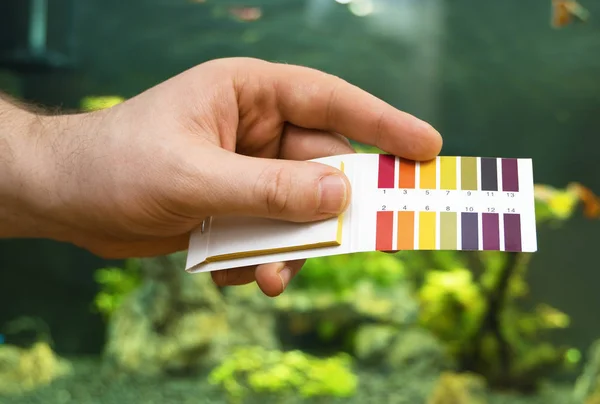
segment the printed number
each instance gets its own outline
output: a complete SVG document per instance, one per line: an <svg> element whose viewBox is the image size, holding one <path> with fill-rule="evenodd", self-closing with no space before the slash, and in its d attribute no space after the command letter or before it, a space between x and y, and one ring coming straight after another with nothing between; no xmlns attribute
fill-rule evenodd
<svg viewBox="0 0 600 404"><path fill-rule="evenodd" d="M488 191L487 194L487 196L494 196L494 192L492 192Z"/></svg>
<svg viewBox="0 0 600 404"><path fill-rule="evenodd" d="M426 211L429 211L429 207L428 204L425 208Z"/></svg>
<svg viewBox="0 0 600 404"><path fill-rule="evenodd" d="M446 206L446 211L450 211L450 207L448 206Z"/></svg>
<svg viewBox="0 0 600 404"><path fill-rule="evenodd" d="M471 191L467 191L467 196L470 196L471 195Z"/></svg>
<svg viewBox="0 0 600 404"><path fill-rule="evenodd" d="M407 190L405 190L407 189L403 190L403 194L406 195L407 194Z"/></svg>
<svg viewBox="0 0 600 404"><path fill-rule="evenodd" d="M514 213L515 211L515 209L513 208L509 208L508 207L507 212L512 213L510 212Z"/></svg>
<svg viewBox="0 0 600 404"><path fill-rule="evenodd" d="M384 195L386 192L385 188L383 191Z"/></svg>
<svg viewBox="0 0 600 404"><path fill-rule="evenodd" d="M449 195L450 191L448 189L446 192L446 195Z"/></svg>
<svg viewBox="0 0 600 404"><path fill-rule="evenodd" d="M385 210L386 209L386 205L383 205L382 208L382 210Z"/></svg>
<svg viewBox="0 0 600 404"><path fill-rule="evenodd" d="M475 209L472 207L466 207L466 211L469 212L471 212Z"/></svg>
<svg viewBox="0 0 600 404"><path fill-rule="evenodd" d="M407 206L405 204L403 207L403 210L407 210Z"/></svg>
<svg viewBox="0 0 600 404"><path fill-rule="evenodd" d="M428 191L427 189L425 192L426 195L429 195L430 193L429 189Z"/></svg>
<svg viewBox="0 0 600 404"><path fill-rule="evenodd" d="M512 192L507 192L507 196L512 198L513 196L514 198L514 193Z"/></svg>
<svg viewBox="0 0 600 404"><path fill-rule="evenodd" d="M486 210L489 212L495 212L495 208L493 207L489 208Z"/></svg>

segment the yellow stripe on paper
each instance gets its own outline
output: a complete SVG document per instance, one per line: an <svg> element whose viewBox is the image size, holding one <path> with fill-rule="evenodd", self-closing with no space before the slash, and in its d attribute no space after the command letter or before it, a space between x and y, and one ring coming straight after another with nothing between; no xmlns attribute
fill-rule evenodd
<svg viewBox="0 0 600 404"><path fill-rule="evenodd" d="M457 187L457 177L456 173L457 169L457 164L456 157L450 156L444 156L440 158L440 188L447 190L455 190Z"/></svg>
<svg viewBox="0 0 600 404"><path fill-rule="evenodd" d="M419 185L421 189L436 189L436 158L425 162L420 162L420 185Z"/></svg>
<svg viewBox="0 0 600 404"><path fill-rule="evenodd" d="M419 249L424 250L434 250L436 243L436 212L419 212Z"/></svg>

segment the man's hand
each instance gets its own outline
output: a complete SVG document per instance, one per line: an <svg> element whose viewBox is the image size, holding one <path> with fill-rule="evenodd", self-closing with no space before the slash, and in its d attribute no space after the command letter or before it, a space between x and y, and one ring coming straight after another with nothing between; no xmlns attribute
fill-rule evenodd
<svg viewBox="0 0 600 404"><path fill-rule="evenodd" d="M346 137L409 159L422 160L435 157L441 149L441 137L430 125L396 109L340 79L311 69L242 58L217 60L199 65L115 107L91 113L56 116L32 115L27 124L15 125L6 138L10 138L11 181L0 182L0 195L11 195L13 211L4 214L22 218L12 232L0 227L0 234L7 236L45 237L73 243L103 257L115 258L166 254L187 248L189 233L207 217L222 215L249 215L297 221L312 221L340 214L348 204L351 190L346 177L336 168L302 160L354 152ZM213 280L220 285L236 285L256 281L266 295L275 296L282 292L304 262L300 261L213 272ZM0 154L2 149L2 131L0 127Z"/></svg>

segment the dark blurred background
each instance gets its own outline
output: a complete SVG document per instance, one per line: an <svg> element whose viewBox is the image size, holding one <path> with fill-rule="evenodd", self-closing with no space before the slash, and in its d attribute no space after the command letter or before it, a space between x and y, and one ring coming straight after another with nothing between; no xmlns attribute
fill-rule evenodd
<svg viewBox="0 0 600 404"><path fill-rule="evenodd" d="M48 0L0 0L0 90L27 101L52 108L77 109L82 98L91 95L132 96L192 66L214 58L245 56L315 67L340 76L400 108L431 122L444 135L443 155L533 157L536 182L562 187L572 180L582 183L599 194L600 100L600 1L586 2L592 17L586 24L557 31L550 26L551 1L387 0L357 2L353 8L332 0L255 0L242 3L225 0ZM49 323L59 354L99 353L104 339L104 321L90 310L97 290L92 271L108 263L72 246L41 240L4 240L0 242L0 324L19 315L38 315ZM600 228L596 222L577 217L560 230L540 233L539 246L529 277L534 300L543 300L572 316L572 327L563 334L568 343L584 350L600 333L598 317L600 275L597 250Z"/></svg>

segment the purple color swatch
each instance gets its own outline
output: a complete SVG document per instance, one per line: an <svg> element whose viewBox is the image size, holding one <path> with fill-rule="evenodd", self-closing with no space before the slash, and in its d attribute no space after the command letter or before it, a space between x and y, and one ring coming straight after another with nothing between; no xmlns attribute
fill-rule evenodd
<svg viewBox="0 0 600 404"><path fill-rule="evenodd" d="M504 158L502 161L502 177L503 191L510 192L519 192L518 164L517 159L508 159Z"/></svg>
<svg viewBox="0 0 600 404"><path fill-rule="evenodd" d="M496 213L483 213L482 216L483 250L500 250L499 235L499 215Z"/></svg>
<svg viewBox="0 0 600 404"><path fill-rule="evenodd" d="M504 214L504 229L505 251L520 252L522 251L521 232L521 223L519 214Z"/></svg>
<svg viewBox="0 0 600 404"><path fill-rule="evenodd" d="M471 213L463 212L461 215L461 228L462 250L478 250L478 213Z"/></svg>

